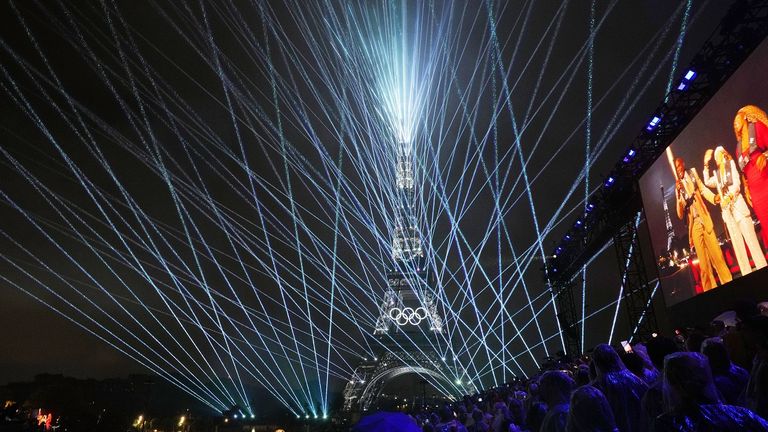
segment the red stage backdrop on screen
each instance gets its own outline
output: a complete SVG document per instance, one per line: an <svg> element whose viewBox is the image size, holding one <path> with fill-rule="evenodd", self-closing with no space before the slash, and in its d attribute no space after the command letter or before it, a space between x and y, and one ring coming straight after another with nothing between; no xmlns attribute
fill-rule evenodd
<svg viewBox="0 0 768 432"><path fill-rule="evenodd" d="M768 41L764 41L751 55L640 179L640 185L649 229L662 287L667 305L671 305L712 289L728 289L727 282L766 268L766 253L768 247L768 119L765 112L768 108Z"/></svg>

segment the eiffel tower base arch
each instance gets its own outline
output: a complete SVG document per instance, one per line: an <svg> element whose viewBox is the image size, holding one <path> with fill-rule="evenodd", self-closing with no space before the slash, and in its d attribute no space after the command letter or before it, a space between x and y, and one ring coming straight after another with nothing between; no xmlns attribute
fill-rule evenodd
<svg viewBox="0 0 768 432"><path fill-rule="evenodd" d="M452 378L462 376L460 369L449 365L433 350L419 352L399 351L390 351L375 359L361 362L355 370L352 377L346 385L343 394L344 400L343 411L348 412L363 412L368 411L379 396L386 382L405 374L413 373L433 381L439 384L438 388L450 390L453 394L445 394L452 399L463 394L471 394L477 391L472 383L464 383L457 385Z"/></svg>

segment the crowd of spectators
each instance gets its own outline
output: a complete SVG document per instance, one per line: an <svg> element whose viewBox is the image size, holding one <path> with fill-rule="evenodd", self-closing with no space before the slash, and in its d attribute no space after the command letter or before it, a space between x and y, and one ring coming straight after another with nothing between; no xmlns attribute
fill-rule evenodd
<svg viewBox="0 0 768 432"><path fill-rule="evenodd" d="M536 376L485 391L437 408L410 413L406 426L397 426L398 431L447 432L545 432L728 431L768 431L768 340L768 317L760 315L756 307L741 305L737 325L727 326L717 321L708 328L677 331L672 335L656 335L631 347L600 345L578 359L572 360L563 357L556 361L549 361Z"/></svg>

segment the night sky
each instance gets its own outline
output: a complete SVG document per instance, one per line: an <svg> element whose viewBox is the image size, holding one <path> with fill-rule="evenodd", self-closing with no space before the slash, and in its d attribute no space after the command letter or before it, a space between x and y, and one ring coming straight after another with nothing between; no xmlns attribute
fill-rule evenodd
<svg viewBox="0 0 768 432"><path fill-rule="evenodd" d="M731 2L693 0L681 35L686 3L657 0L642 2L596 2L591 127L587 128L590 2L426 2L408 2L394 13L377 2L284 2L6 2L0 6L0 255L0 327L6 331L0 346L0 382L29 379L38 372L60 372L80 377L111 377L148 369L42 304L52 305L115 344L126 341L146 354L152 345L156 358L213 358L215 353L256 344L264 363L213 368L216 374L228 370L290 371L296 360L267 358L269 351L295 358L292 349L323 366L330 352L330 386L336 390L368 347L389 258L392 162L376 81L390 59L370 48L391 36L386 29L406 28L409 63L423 95L414 136L422 226L435 251L430 256L451 321L464 320L441 344L472 345L485 338L489 351L503 352L508 366L495 357L496 378L532 371L545 355L540 333L551 355L559 349L555 317L542 279L540 251L519 155L523 154L544 251L549 253L583 207L585 152L587 136L594 155L588 179L592 191L663 98L680 40L675 81L720 20ZM619 280L614 254L610 248L593 262L587 273L585 346L607 341L614 312ZM521 331L502 321L496 336L481 338L477 316L504 317L507 311ZM332 346L328 348L329 288L336 285ZM494 197L503 203L505 230L496 228ZM482 363L487 350L461 354L462 361ZM614 342L629 331L621 311ZM312 373L307 387L315 388L326 376ZM520 353L518 368L507 359ZM537 314L541 330L528 323ZM483 384L494 382L486 369Z"/></svg>

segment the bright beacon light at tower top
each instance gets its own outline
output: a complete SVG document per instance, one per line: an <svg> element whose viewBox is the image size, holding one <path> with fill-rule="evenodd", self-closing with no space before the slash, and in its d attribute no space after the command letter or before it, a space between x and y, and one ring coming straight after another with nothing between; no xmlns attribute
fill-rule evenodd
<svg viewBox="0 0 768 432"><path fill-rule="evenodd" d="M391 63L380 72L378 91L384 120L393 133L398 144L408 144L412 143L417 120L419 113L420 86L418 77L409 65L414 62L406 62L405 54L393 56Z"/></svg>
<svg viewBox="0 0 768 432"><path fill-rule="evenodd" d="M409 147L413 143L416 127L421 114L422 105L436 62L431 57L434 53L422 48L432 45L424 40L423 26L417 13L413 20L407 19L406 8L398 8L391 5L380 11L379 19L366 22L376 23L361 41L366 47L364 51L368 59L375 97L376 110L384 123L384 127L397 144Z"/></svg>
<svg viewBox="0 0 768 432"><path fill-rule="evenodd" d="M408 83L404 77L397 77L399 82L392 83L381 90L386 120L393 132L397 143L403 145L412 143L417 114L416 103L413 85Z"/></svg>

